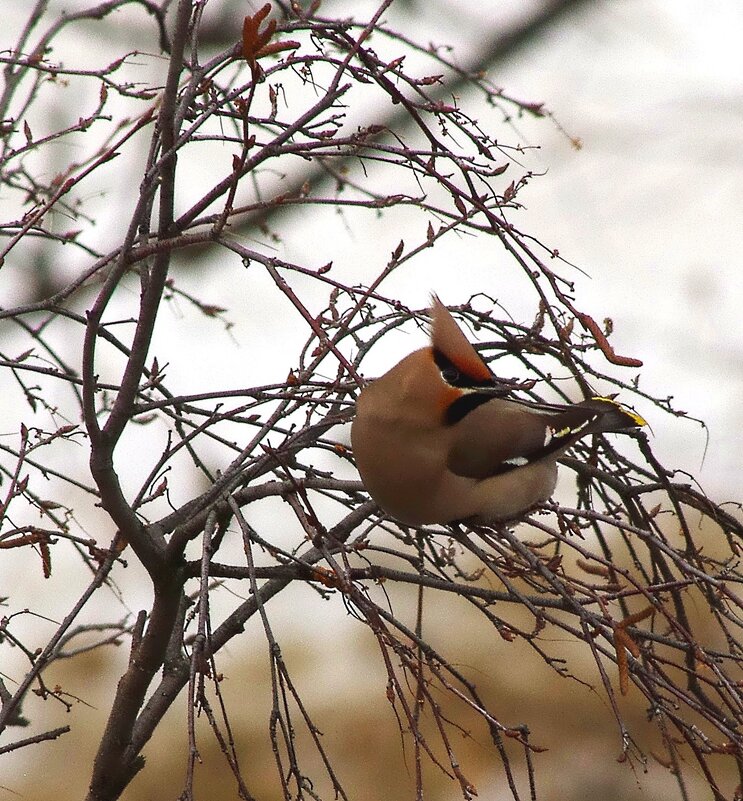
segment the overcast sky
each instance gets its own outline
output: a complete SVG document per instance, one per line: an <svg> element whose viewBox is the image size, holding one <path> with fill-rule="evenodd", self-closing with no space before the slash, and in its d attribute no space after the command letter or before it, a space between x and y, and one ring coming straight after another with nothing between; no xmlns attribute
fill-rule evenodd
<svg viewBox="0 0 743 801"><path fill-rule="evenodd" d="M743 4L721 1L613 0L586 4L491 73L492 81L523 100L543 101L568 134L583 141L578 152L550 121L516 123L523 140L542 149L530 154L531 164L546 172L518 196L527 207L519 223L590 275L590 281L576 271L578 305L600 319L607 316L615 321L616 350L643 358L642 386L658 394L674 396L679 407L709 422L710 439L700 477L715 497L738 497L743 460L740 433L743 422L743 326L740 322L743 287L743 51L739 40L743 25ZM508 289L487 267L493 262L493 241L468 241L459 253L448 246L432 250L393 286L407 302L421 306L433 289L448 303L460 303L479 288L497 296ZM481 2L444 1L416 6L416 37L454 43L463 55L475 51L492 30L538 3L495 2L485 26ZM656 448L665 463L700 474L707 438L698 426L650 414ZM320 235L311 231L317 263L363 264L367 254L380 250L377 229L347 231L337 220ZM239 322L256 311L238 303L234 306L235 338L265 336L274 355L267 369L280 362L282 346L289 361L296 352L296 342L277 342L270 329L271 308L259 327L241 333ZM221 364L199 325L177 336L193 337L193 354L212 349L205 361L214 374L232 369L233 352ZM110 225L118 226L131 201L126 182L113 183L105 199ZM289 258L299 256L312 222L300 219L279 253ZM126 27L114 25L122 16L104 21L84 43L86 47L102 47ZM457 270L454 282L450 266L464 254L474 269ZM14 5L16 26L31 3ZM226 273L223 295L231 295L233 274ZM212 1L207 7L216 15L226 6ZM141 8L126 8L141 23ZM97 231L111 239L104 219ZM364 1L358 6L370 10L377 4ZM532 301L521 313L533 315ZM78 60L86 50L73 47ZM12 286L5 286L6 303Z"/></svg>

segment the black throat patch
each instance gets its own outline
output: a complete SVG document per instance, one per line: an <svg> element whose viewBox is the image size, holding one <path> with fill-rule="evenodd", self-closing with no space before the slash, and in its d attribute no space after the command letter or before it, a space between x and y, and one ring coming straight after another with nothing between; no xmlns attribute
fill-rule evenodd
<svg viewBox="0 0 743 801"><path fill-rule="evenodd" d="M464 394L449 405L445 412L444 421L446 425L453 425L460 421L469 413L481 405L493 399L494 395L490 393L472 391Z"/></svg>

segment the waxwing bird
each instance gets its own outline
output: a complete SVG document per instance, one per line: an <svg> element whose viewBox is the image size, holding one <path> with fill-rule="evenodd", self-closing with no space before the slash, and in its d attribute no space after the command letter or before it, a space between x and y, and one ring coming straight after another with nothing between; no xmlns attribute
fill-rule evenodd
<svg viewBox="0 0 743 801"><path fill-rule="evenodd" d="M393 368L363 389L357 400L351 438L356 464L366 489L383 510L402 523L415 525L471 519L484 522L512 519L551 496L557 481L557 459L579 438L589 434L627 431L646 425L640 416L610 399L595 397L573 405L545 404L513 398L485 364L439 299L434 295L431 312L433 318L431 345L409 354Z"/></svg>

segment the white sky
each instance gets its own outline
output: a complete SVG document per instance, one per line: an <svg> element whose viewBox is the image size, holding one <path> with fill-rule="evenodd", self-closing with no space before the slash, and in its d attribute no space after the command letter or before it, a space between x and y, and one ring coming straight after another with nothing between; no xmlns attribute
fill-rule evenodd
<svg viewBox="0 0 743 801"><path fill-rule="evenodd" d="M589 4L491 74L492 80L523 100L544 101L570 135L579 137L585 146L577 153L549 121L517 123L524 141L541 146L531 165L547 171L518 196L528 208L518 222L592 276L589 282L576 273L578 306L600 318L614 318L616 350L643 358L642 386L662 395L673 395L678 406L710 423L710 440L702 466L706 440L698 426L649 414L661 460L699 475L714 497L738 497L743 460L739 432L743 423L743 330L740 307L743 290L743 192L743 52L738 39L743 26L743 6L735 3L651 0L614 0ZM453 304L482 289L498 296L509 292L493 268L493 242L466 239L459 250L454 241L435 249L390 285L412 304L423 305L431 289ZM315 221L295 218L280 255L302 261L309 240L318 266L328 260L352 267L363 281L366 260L381 263L388 257L377 227L369 223L350 229L326 215L321 237ZM270 347L272 358L265 368L274 380L274 365L290 363L305 332L277 340L270 326L277 311L270 302L261 313L234 296L232 269L209 275L213 302L230 304L238 343ZM477 51L478 39L489 31L482 19L482 2L418 3L416 22L418 38L455 42L463 53ZM236 384L230 347L223 363L199 320L178 329L175 336L190 339L188 351L203 355L202 381ZM133 198L119 168L128 176L138 163L125 155L113 163L101 233L104 238L126 218ZM104 47L120 30L121 14L98 26L85 45ZM394 228L405 220L387 215L381 230L392 239L420 237L421 231ZM492 3L493 25L535 4ZM6 304L18 288L11 280L0 288ZM463 261L468 265L451 282L451 263ZM382 350L368 369L386 367ZM31 119L35 135L41 134L45 119ZM250 292L260 292L261 277L250 281ZM408 345L395 342L390 360ZM12 7L22 18L30 2ZM522 313L533 315L531 298ZM221 4L211 2L211 13L218 13ZM64 103L63 91L49 96ZM215 163L205 162L202 169L215 170ZM76 48L67 63L84 52ZM138 8L126 12L141 16Z"/></svg>

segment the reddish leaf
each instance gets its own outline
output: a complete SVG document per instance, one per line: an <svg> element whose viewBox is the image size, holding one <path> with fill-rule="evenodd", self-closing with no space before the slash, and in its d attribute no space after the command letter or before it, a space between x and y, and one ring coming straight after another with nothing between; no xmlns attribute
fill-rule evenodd
<svg viewBox="0 0 743 801"><path fill-rule="evenodd" d="M261 48L256 52L255 57L259 58L287 50L293 50L300 47L300 43L293 40L284 40L286 41L275 42L267 45Z"/></svg>
<svg viewBox="0 0 743 801"><path fill-rule="evenodd" d="M42 560L44 578L50 578L52 570L50 550L47 542L41 542L39 544Z"/></svg>
<svg viewBox="0 0 743 801"><path fill-rule="evenodd" d="M598 564L593 564L582 559L577 559L576 564L580 569L589 574L599 576L606 578L610 578L610 573L609 569L602 565Z"/></svg>
<svg viewBox="0 0 743 801"><path fill-rule="evenodd" d="M250 64L255 63L259 51L268 44L276 29L276 21L271 19L263 31L259 30L261 25L271 11L271 3L267 3L254 15L244 17L242 37L242 55Z"/></svg>

